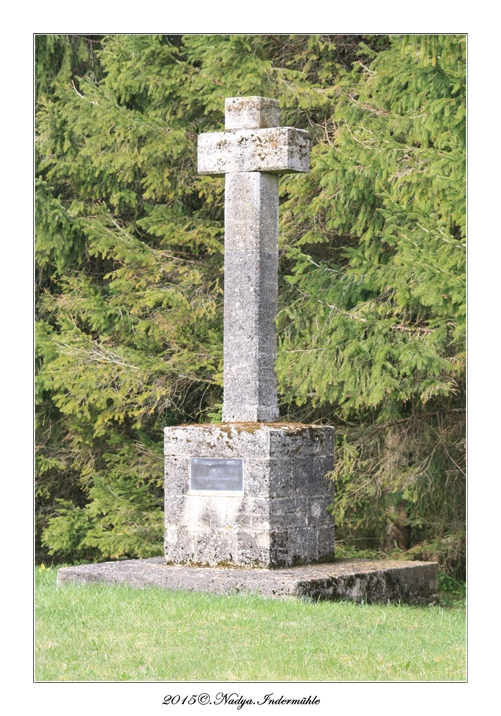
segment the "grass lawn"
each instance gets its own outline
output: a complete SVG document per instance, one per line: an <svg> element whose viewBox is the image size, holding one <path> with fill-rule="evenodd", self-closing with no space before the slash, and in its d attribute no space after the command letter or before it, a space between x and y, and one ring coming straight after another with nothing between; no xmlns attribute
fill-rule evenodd
<svg viewBox="0 0 501 716"><path fill-rule="evenodd" d="M466 677L466 632L464 608L363 605L329 602L314 603L296 600L274 600L253 596L220 596L106 585L56 585L57 569L36 569L36 637L35 652L37 681L262 681L267 682L332 681L464 681Z"/></svg>

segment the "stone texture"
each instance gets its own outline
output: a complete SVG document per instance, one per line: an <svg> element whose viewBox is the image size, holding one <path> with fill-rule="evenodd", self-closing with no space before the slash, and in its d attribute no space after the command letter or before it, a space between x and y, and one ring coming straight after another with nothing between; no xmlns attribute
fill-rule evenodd
<svg viewBox="0 0 501 716"><path fill-rule="evenodd" d="M336 560L332 563L276 570L262 569L208 568L173 566L166 565L163 557L148 559L122 561L62 568L58 572L58 584L74 583L85 584L97 583L126 584L139 588L152 587L222 594L235 593L252 593L271 598L302 598L314 600L349 601L372 603L400 602L417 605L435 603L438 586L438 563L390 561L352 560Z"/></svg>
<svg viewBox="0 0 501 716"><path fill-rule="evenodd" d="M202 175L221 176L228 173L247 172L263 172L285 174L309 171L309 132L289 127L275 127L264 129L241 129L230 131L200 134L198 138L198 173Z"/></svg>
<svg viewBox="0 0 501 716"><path fill-rule="evenodd" d="M277 383L274 368L276 353L276 333L274 321L277 312L278 290L278 181L276 176L260 173L229 174L226 179L225 220L224 338L224 388L223 421L273 421L278 418Z"/></svg>
<svg viewBox="0 0 501 716"><path fill-rule="evenodd" d="M277 383L274 368L276 353L276 331L274 322L277 311L278 287L278 178L275 174L309 171L309 132L288 127L279 128L279 109L277 100L259 97L227 98L225 105L225 132L198 135L198 173L216 176L225 176L224 378L223 421L271 422L278 420Z"/></svg>
<svg viewBox="0 0 501 716"><path fill-rule="evenodd" d="M227 98L225 101L225 129L230 130L246 128L264 128L275 127L279 125L279 104L278 100L254 96L255 97L247 97Z"/></svg>
<svg viewBox="0 0 501 716"><path fill-rule="evenodd" d="M333 499L333 483L325 477L333 468L334 451L332 427L271 423L232 423L215 425L181 426L165 428L165 554L167 562L208 566L231 565L275 568L331 560L334 555L334 527L331 515L326 511ZM243 460L243 492L190 491L190 460L197 457L212 458L239 458Z"/></svg>

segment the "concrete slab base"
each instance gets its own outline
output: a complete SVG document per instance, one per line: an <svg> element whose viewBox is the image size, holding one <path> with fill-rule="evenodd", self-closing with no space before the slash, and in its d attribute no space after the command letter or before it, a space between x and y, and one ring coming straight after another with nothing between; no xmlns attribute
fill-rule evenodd
<svg viewBox="0 0 501 716"><path fill-rule="evenodd" d="M350 601L372 603L403 603L420 605L433 603L437 600L438 578L438 564L434 562L416 562L336 559L333 563L277 569L216 568L166 565L163 557L121 561L61 568L58 572L57 584L72 583L88 584L92 583L125 584L138 588L157 587L173 590L185 590L219 594L238 593L252 593L271 598L305 598L313 600Z"/></svg>

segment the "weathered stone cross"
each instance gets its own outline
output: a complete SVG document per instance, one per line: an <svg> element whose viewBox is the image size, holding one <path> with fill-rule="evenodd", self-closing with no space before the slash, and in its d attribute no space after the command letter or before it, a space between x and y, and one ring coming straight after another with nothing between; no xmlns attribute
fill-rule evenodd
<svg viewBox="0 0 501 716"><path fill-rule="evenodd" d="M309 136L307 131L279 126L279 105L277 100L259 97L226 98L225 105L225 132L198 135L198 171L201 175L225 176L224 374L223 422L272 422L278 420L277 383L274 367L276 352L276 331L274 322L277 311L278 287L278 175L309 171Z"/></svg>

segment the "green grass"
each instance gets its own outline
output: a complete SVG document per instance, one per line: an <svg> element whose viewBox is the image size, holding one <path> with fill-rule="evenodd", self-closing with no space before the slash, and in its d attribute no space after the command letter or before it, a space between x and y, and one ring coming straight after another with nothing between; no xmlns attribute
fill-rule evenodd
<svg viewBox="0 0 501 716"><path fill-rule="evenodd" d="M465 610L460 608L360 605L328 602L314 603L296 600L269 600L254 596L219 596L152 589L140 590L124 586L94 585L56 585L56 568L36 570L36 681L286 681L465 681Z"/></svg>

